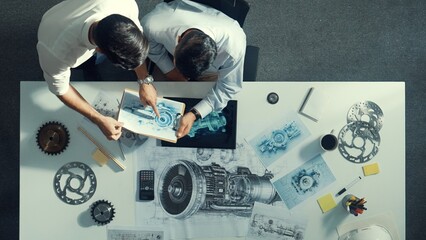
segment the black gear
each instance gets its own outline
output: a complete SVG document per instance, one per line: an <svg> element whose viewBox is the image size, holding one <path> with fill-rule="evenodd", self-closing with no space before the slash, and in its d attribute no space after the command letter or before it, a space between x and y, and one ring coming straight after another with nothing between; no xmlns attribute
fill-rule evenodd
<svg viewBox="0 0 426 240"><path fill-rule="evenodd" d="M61 123L55 121L51 121L42 125L39 129L37 135L37 143L40 149L45 153L51 155L55 155L59 154L66 149L69 143L69 133L66 127Z"/></svg>
<svg viewBox="0 0 426 240"><path fill-rule="evenodd" d="M112 221L115 215L115 210L112 204L109 202L105 200L99 200L95 202L94 202L91 207L91 216L95 222L99 225L103 225L107 224Z"/></svg>

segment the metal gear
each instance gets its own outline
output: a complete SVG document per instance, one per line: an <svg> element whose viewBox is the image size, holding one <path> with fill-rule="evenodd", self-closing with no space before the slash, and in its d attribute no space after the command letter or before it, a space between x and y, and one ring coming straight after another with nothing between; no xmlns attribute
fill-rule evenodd
<svg viewBox="0 0 426 240"><path fill-rule="evenodd" d="M96 177L92 169L87 165L81 162L70 162L61 167L57 172L54 177L54 190L57 196L64 202L72 205L76 205L84 203L90 199L94 194L96 190L97 182Z"/></svg>
<svg viewBox="0 0 426 240"><path fill-rule="evenodd" d="M94 221L99 225L104 225L110 223L113 219L115 215L115 210L112 204L109 202L105 200L99 200L95 202L94 202L91 207L91 216Z"/></svg>
<svg viewBox="0 0 426 240"><path fill-rule="evenodd" d="M55 155L59 154L66 149L69 143L69 133L66 127L61 123L55 121L51 121L42 125L39 129L37 135L37 143L40 149L45 153L49 155Z"/></svg>
<svg viewBox="0 0 426 240"><path fill-rule="evenodd" d="M361 121L356 121L348 124L343 127L340 132L338 137L339 141L338 147L341 154L345 159L353 163L358 163L362 164L371 160L378 152L381 139L379 134L374 127L367 122Z"/></svg>
<svg viewBox="0 0 426 240"><path fill-rule="evenodd" d="M382 109L375 103L371 101L363 101L365 102L360 102L353 105L349 110L347 114L347 122L348 124L352 122L361 121L368 122L370 126L370 128L374 128L376 132L379 132L383 125L384 119L384 115Z"/></svg>

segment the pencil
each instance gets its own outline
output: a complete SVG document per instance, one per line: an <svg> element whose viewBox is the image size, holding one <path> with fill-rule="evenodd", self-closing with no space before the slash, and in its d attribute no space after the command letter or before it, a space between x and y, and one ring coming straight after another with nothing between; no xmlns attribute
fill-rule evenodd
<svg viewBox="0 0 426 240"><path fill-rule="evenodd" d="M101 145L85 130L80 126L78 128L79 132L80 131L94 144L96 145L99 150L100 151L106 156L112 160L123 170L125 169L125 166L117 159L113 156Z"/></svg>

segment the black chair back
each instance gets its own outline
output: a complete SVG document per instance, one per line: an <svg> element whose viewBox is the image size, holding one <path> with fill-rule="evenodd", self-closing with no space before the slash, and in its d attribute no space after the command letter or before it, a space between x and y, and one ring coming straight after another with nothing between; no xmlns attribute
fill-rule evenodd
<svg viewBox="0 0 426 240"><path fill-rule="evenodd" d="M244 0L190 0L192 1L200 3L214 8L220 11L237 21L242 28L247 15L250 9L250 7L248 3ZM164 0L164 2L170 2L174 0L172 0Z"/></svg>

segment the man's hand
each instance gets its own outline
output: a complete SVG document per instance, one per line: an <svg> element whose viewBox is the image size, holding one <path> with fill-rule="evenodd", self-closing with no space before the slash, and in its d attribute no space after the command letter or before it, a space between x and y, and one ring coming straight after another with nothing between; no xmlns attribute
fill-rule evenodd
<svg viewBox="0 0 426 240"><path fill-rule="evenodd" d="M80 94L71 84L69 89L66 93L62 95L58 95L58 98L65 104L69 107L78 112L89 119L98 126L108 140L118 140L121 135L121 131L123 124L114 119L110 117L103 116L92 107Z"/></svg>
<svg viewBox="0 0 426 240"><path fill-rule="evenodd" d="M95 122L99 128L101 130L108 140L118 140L120 137L122 132L121 132L123 125L123 123L118 121L113 118L104 116L102 116Z"/></svg>
<svg viewBox="0 0 426 240"><path fill-rule="evenodd" d="M181 118L178 130L177 129L176 135L178 139L183 137L189 133L196 119L196 117L193 112L188 112Z"/></svg>
<svg viewBox="0 0 426 240"><path fill-rule="evenodd" d="M141 84L139 88L139 96L142 103L146 106L148 106L147 105L152 107L157 117L160 117L160 115L156 105L157 103L157 92L155 88L152 84Z"/></svg>

